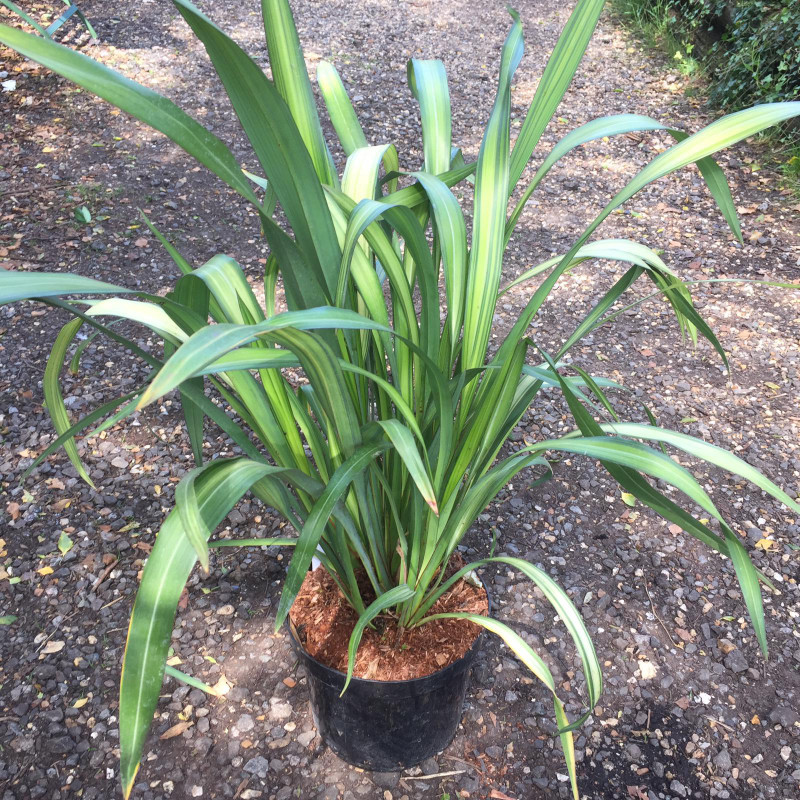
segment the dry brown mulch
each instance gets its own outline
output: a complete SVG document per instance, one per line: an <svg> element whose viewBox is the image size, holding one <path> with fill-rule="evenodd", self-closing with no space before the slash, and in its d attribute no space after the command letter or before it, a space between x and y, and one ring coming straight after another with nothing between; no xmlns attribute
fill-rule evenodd
<svg viewBox="0 0 800 800"><path fill-rule="evenodd" d="M354 673L355 677L382 681L415 679L431 674L450 665L466 654L482 630L480 626L463 619L438 619L416 628L401 628L392 614L383 614L375 619L375 627L365 630L357 652ZM307 575L290 613L291 619L308 653L327 666L345 672L348 665L348 646L351 634L358 620L358 614L346 601L330 575L321 566ZM476 587L462 579L443 595L431 609L430 614L461 612L485 615L489 608L484 587Z"/></svg>

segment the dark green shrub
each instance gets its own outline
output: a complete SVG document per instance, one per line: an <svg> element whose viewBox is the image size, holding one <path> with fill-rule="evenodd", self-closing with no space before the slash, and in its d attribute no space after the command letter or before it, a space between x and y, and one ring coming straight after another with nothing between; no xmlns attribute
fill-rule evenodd
<svg viewBox="0 0 800 800"><path fill-rule="evenodd" d="M693 55L703 63L711 80L710 98L714 104L734 109L758 103L796 99L800 94L800 17L797 0L621 0L616 4L622 13L640 27L662 32L676 42L689 42L694 46Z"/></svg>

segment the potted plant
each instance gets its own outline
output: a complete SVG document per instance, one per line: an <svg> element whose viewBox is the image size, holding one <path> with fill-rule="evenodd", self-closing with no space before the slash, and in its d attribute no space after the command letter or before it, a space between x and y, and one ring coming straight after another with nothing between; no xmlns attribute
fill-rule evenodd
<svg viewBox="0 0 800 800"><path fill-rule="evenodd" d="M183 479L148 560L132 612L120 690L121 775L124 795L129 796L161 686L177 602L196 561L208 571L211 551L218 547L277 544L295 547L274 622L277 630L305 595L308 605L331 596L350 618L343 671L312 659L301 630L291 634L307 665L319 723L331 743L353 761L345 742L366 729L360 714L392 707L424 733L424 705L450 699L449 728L427 743L435 749L447 743L460 714L466 668L481 627L499 636L550 691L573 792L578 797L572 733L587 718L601 693L602 676L590 637L570 598L541 569L521 559L498 554L467 565L452 557L472 522L516 474L535 467L538 480L549 475L549 451L597 458L627 492L732 561L762 650L767 650L758 571L704 489L666 451L667 445L744 477L797 512L800 505L743 460L706 442L650 424L620 423L606 390L617 386L564 361L573 345L613 317L612 305L643 274L653 282L690 338L706 337L725 362L725 351L693 305L688 288L653 251L632 241L590 239L605 218L647 184L695 162L735 234L741 237L732 198L713 152L800 113L800 103L771 104L725 116L692 136L669 129L677 143L641 170L608 204L567 252L534 268L514 282L539 279L522 314L497 348L490 344L505 249L528 199L554 163L583 142L630 131L667 129L647 116L619 115L594 120L565 136L548 155L508 215L508 201L575 72L604 5L603 0L579 0L551 56L512 151L510 145L510 84L523 53L522 26L515 12L502 52L497 93L476 163L467 163L451 141L449 93L442 63L411 59L407 75L422 117L424 165L405 173L393 144L369 145L333 65L320 65L318 84L348 162L340 178L325 142L287 0L261 0L273 79L187 0L172 0L214 63L267 180L243 172L224 144L168 100L74 51L3 25L0 40L160 130L231 186L256 209L271 252L264 275L265 306L261 307L237 262L220 254L195 270L151 224L182 274L166 297L64 273L0 272L0 303L37 299L75 315L55 340L44 381L47 403L58 437L35 461L32 469L61 446L87 481L73 437L97 424L89 437L177 389L197 464ZM587 711L570 722L546 664L519 634L488 615L475 569L496 562L530 578L553 605L582 658ZM89 325L137 354L153 369L143 385L74 423L69 419L58 388L58 374L68 349L82 325ZM405 636L444 621L458 623L462 644L428 680L437 690L420 704L412 680L397 682L353 678L364 631L391 632L399 660ZM626 270L552 355L539 349L528 328L560 277L582 261L598 258L627 263ZM296 537L248 540L212 539L214 530L247 491L271 506L298 532ZM508 441L514 428L545 386L562 391L577 428L562 438L519 444ZM202 446L205 417L232 438L241 455L204 461ZM144 351L105 318L141 323L164 339L163 358ZM658 490L645 476L669 483L719 522L719 534ZM450 187L466 180L474 183L471 223ZM426 742L413 741L408 752L383 756L416 761ZM394 694L399 705L383 707L381 697ZM285 226L272 216L277 203L285 216ZM323 569L308 573L314 557Z"/></svg>

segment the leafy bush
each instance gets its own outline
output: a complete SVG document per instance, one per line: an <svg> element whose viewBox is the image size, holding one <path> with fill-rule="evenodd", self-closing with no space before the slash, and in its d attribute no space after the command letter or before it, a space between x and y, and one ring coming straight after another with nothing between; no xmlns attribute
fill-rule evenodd
<svg viewBox="0 0 800 800"><path fill-rule="evenodd" d="M616 7L638 26L671 38L685 47L687 42L693 48L692 55L703 63L710 79L710 100L720 106L736 109L757 103L796 99L800 94L800 17L796 0L617 0Z"/></svg>
<svg viewBox="0 0 800 800"><path fill-rule="evenodd" d="M401 174L394 144L369 145L334 66L322 64L317 81L348 161L340 177L326 144L287 0L261 0L273 80L189 0L172 1L207 51L267 178L245 175L224 143L165 98L64 46L0 25L0 41L56 71L163 132L255 206L271 251L264 277L265 308L259 304L239 264L220 254L195 270L151 224L182 273L169 295L138 291L64 273L0 272L0 304L35 298L74 314L54 342L42 385L58 439L35 460L34 467L61 445L87 482L74 437L105 417L98 432L177 389L197 465L176 488L176 507L164 522L147 563L132 614L120 688L121 780L129 795L158 699L179 596L197 560L208 571L211 548L284 544L295 548L274 623L283 624L315 553L360 617L349 644L349 675L364 626L381 613L391 613L401 627L429 622L433 604L456 579L482 565L501 562L538 584L576 643L590 708L570 723L546 662L515 631L490 617L457 613L499 635L550 691L575 798L577 793L572 731L588 717L603 688L599 664L587 630L568 596L541 568L504 555L479 560L446 579L448 560L477 516L517 473L532 466L549 475L546 452L566 452L598 459L625 490L733 562L759 643L767 650L759 577L743 545L694 477L665 453L667 445L747 478L800 514L800 505L743 460L700 440L646 424L621 423L605 390L618 387L561 361L583 337L615 318L614 303L643 275L652 282L692 341L703 335L725 360L725 351L693 305L688 287L648 247L625 240L588 240L607 217L649 183L695 162L736 236L742 238L730 191L712 153L800 113L800 102L759 106L719 120L691 136L631 113L593 120L563 137L540 166L509 216L508 202L580 62L605 0L579 0L545 70L512 151L510 144L511 81L523 55L522 26L516 14L502 51L497 93L476 162L468 164L452 144L449 89L442 62L411 59L407 79L422 112L423 168ZM676 140L615 195L567 252L534 268L514 283L539 279L523 312L496 349L490 346L505 249L528 199L556 162L584 142L637 130L663 130ZM58 374L81 325L89 325L135 353L153 370L142 386L71 424L58 387ZM551 357L532 338L529 327L564 272L598 257L630 265ZM248 490L282 515L300 535L283 539L208 540L231 509ZM510 446L511 432L545 386L562 391L577 426L562 438ZM242 455L203 462L204 417L220 427L239 447ZM143 350L103 317L143 324L164 340L163 358ZM718 533L663 495L645 476L670 483L720 524ZM473 179L474 207L466 213L449 187ZM275 313L279 279L289 310ZM293 237L271 216L279 203Z"/></svg>

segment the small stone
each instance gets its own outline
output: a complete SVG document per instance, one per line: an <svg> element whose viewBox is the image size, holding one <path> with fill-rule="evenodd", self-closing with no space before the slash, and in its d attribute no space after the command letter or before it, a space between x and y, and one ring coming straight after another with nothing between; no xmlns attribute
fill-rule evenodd
<svg viewBox="0 0 800 800"><path fill-rule="evenodd" d="M194 784L191 788L191 797L201 797L203 794L203 787Z"/></svg>
<svg viewBox="0 0 800 800"><path fill-rule="evenodd" d="M779 724L785 728L791 728L798 720L798 714L795 710L788 706L778 706L770 713L769 720L774 724Z"/></svg>
<svg viewBox="0 0 800 800"><path fill-rule="evenodd" d="M303 747L308 747L314 739L316 735L314 731L307 731L298 735L297 740Z"/></svg>
<svg viewBox="0 0 800 800"><path fill-rule="evenodd" d="M785 761L788 761L792 754L791 748L787 745L782 747L780 753L781 758Z"/></svg>
<svg viewBox="0 0 800 800"><path fill-rule="evenodd" d="M732 763L730 755L727 749L723 749L714 757L713 761L714 765L722 772L730 772L732 765Z"/></svg>
<svg viewBox="0 0 800 800"><path fill-rule="evenodd" d="M237 721L235 727L242 733L250 731L255 727L253 717L247 714L243 714Z"/></svg>
<svg viewBox="0 0 800 800"><path fill-rule="evenodd" d="M395 787L399 784L400 772L374 772L371 777L374 784L379 788L390 789Z"/></svg>
<svg viewBox="0 0 800 800"><path fill-rule="evenodd" d="M220 616L228 616L234 614L234 607L230 604L226 604L217 610L217 614Z"/></svg>
<svg viewBox="0 0 800 800"><path fill-rule="evenodd" d="M749 665L743 654L738 650L734 650L726 657L724 663L727 669L738 674L746 671Z"/></svg>
<svg viewBox="0 0 800 800"><path fill-rule="evenodd" d="M46 751L55 754L64 754L72 752L74 748L74 741L68 736L59 736L46 739L45 744Z"/></svg>
<svg viewBox="0 0 800 800"><path fill-rule="evenodd" d="M503 754L503 749L496 745L491 745L485 749L486 755L493 759L497 760L501 758Z"/></svg>
<svg viewBox="0 0 800 800"><path fill-rule="evenodd" d="M679 797L684 798L688 796L687 790L685 786L679 781L676 779L671 782L669 787L671 792L675 794Z"/></svg>
<svg viewBox="0 0 800 800"><path fill-rule="evenodd" d="M640 747L632 742L627 744L626 748L626 752L630 760L634 761L638 761L641 757L642 753Z"/></svg>
<svg viewBox="0 0 800 800"><path fill-rule="evenodd" d="M439 773L439 765L437 761L433 758L425 759L420 765L421 770L422 768L423 775L431 775Z"/></svg>
<svg viewBox="0 0 800 800"><path fill-rule="evenodd" d="M128 468L128 461L119 455L110 461L112 466L122 469Z"/></svg>
<svg viewBox="0 0 800 800"><path fill-rule="evenodd" d="M269 770L269 763L267 759L262 756L256 756L246 762L243 768L244 772L256 775L261 778L265 778Z"/></svg>

